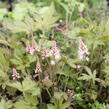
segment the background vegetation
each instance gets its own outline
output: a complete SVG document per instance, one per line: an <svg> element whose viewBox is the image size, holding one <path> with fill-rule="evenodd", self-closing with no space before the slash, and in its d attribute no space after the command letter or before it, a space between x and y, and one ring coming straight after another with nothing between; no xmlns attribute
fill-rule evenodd
<svg viewBox="0 0 109 109"><path fill-rule="evenodd" d="M11 1L1 0L0 5L0 109L109 109L109 18L109 9L108 4L106 0L33 0L29 1L25 0L19 0Z"/></svg>

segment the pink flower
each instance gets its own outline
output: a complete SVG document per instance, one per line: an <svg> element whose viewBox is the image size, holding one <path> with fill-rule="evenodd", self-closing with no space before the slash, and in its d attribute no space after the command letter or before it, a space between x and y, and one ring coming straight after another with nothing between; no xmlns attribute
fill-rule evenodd
<svg viewBox="0 0 109 109"><path fill-rule="evenodd" d="M80 37L79 42L79 50L83 52L84 53L88 54L88 50L86 46Z"/></svg>
<svg viewBox="0 0 109 109"><path fill-rule="evenodd" d="M37 45L35 40L32 40L32 48L34 48L35 49Z"/></svg>
<svg viewBox="0 0 109 109"><path fill-rule="evenodd" d="M19 73L17 72L15 68L13 68L13 72L12 76L14 80L17 79L21 78L20 77Z"/></svg>
<svg viewBox="0 0 109 109"><path fill-rule="evenodd" d="M57 41L53 41L52 46L52 50L54 55L58 52L58 48L56 42Z"/></svg>
<svg viewBox="0 0 109 109"><path fill-rule="evenodd" d="M26 51L30 53L32 55L34 55L35 51L39 51L38 45L37 44L35 40L32 40L31 45L30 47L30 42L28 40L26 43Z"/></svg>
<svg viewBox="0 0 109 109"><path fill-rule="evenodd" d="M60 53L60 51L58 47L57 46L56 41L53 41L51 49L42 49L41 52L42 56L46 58L49 57L54 56L56 60L57 59L60 59L61 58Z"/></svg>
<svg viewBox="0 0 109 109"><path fill-rule="evenodd" d="M40 62L38 61L36 65L35 73L39 73L42 72Z"/></svg>
<svg viewBox="0 0 109 109"><path fill-rule="evenodd" d="M31 47L29 51L30 54L33 55L34 55L35 51L35 49Z"/></svg>
<svg viewBox="0 0 109 109"><path fill-rule="evenodd" d="M87 55L89 55L88 49L86 45L84 43L80 37L79 42L79 46L78 55L79 59L84 60L90 61L89 60L89 59Z"/></svg>
<svg viewBox="0 0 109 109"><path fill-rule="evenodd" d="M60 59L61 58L60 53L60 51L58 47L57 46L56 41L53 41L52 48L51 48L53 56L56 58L54 59Z"/></svg>

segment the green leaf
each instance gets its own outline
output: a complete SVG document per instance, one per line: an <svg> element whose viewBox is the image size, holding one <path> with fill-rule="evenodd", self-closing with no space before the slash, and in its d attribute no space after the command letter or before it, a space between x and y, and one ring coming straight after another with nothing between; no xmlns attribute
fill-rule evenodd
<svg viewBox="0 0 109 109"><path fill-rule="evenodd" d="M90 81L91 84L91 81L94 85L95 84L95 80L96 81L100 82L100 79L96 77L97 72L96 71L95 69L92 73L91 69L89 69L89 68L85 66L85 68L88 74L82 73L82 76L77 79L82 80Z"/></svg>
<svg viewBox="0 0 109 109"><path fill-rule="evenodd" d="M91 69L86 66L84 67L88 74L91 75L92 73Z"/></svg>
<svg viewBox="0 0 109 109"><path fill-rule="evenodd" d="M67 62L70 66L70 67L75 68L76 68L76 66L73 59L68 59Z"/></svg>
<svg viewBox="0 0 109 109"><path fill-rule="evenodd" d="M18 101L14 104L15 108L18 109L37 109L36 104L37 106L38 102L37 98L32 96L33 95L27 94L25 94L25 98Z"/></svg>
<svg viewBox="0 0 109 109"><path fill-rule="evenodd" d="M33 88L28 91L28 92L32 94L32 96L39 96L41 91L39 87L33 87Z"/></svg>
<svg viewBox="0 0 109 109"><path fill-rule="evenodd" d="M66 93L62 92L55 92L54 94L54 98L58 100L61 100L59 99L64 98L66 100L68 97Z"/></svg>
<svg viewBox="0 0 109 109"><path fill-rule="evenodd" d="M3 20L4 15L8 12L7 11L6 8L0 8L0 21Z"/></svg>
<svg viewBox="0 0 109 109"><path fill-rule="evenodd" d="M60 2L58 3L64 8L67 13L69 12L68 5L64 3Z"/></svg>
<svg viewBox="0 0 109 109"><path fill-rule="evenodd" d="M28 35L29 32L29 28L28 30L29 27L22 21L18 21L14 20L16 21L9 20L5 20L4 23L6 26L7 24L7 28L13 33L26 32Z"/></svg>
<svg viewBox="0 0 109 109"><path fill-rule="evenodd" d="M52 2L51 6L46 8L47 9L42 12L44 13L41 13L42 9L41 10L40 12L39 10L39 15L34 16L36 20L37 26L36 24L36 28L41 30L45 32L46 31L55 25L55 22L59 19L59 15L56 14L54 5Z"/></svg>
<svg viewBox="0 0 109 109"><path fill-rule="evenodd" d="M70 103L66 102L67 103L63 103L61 106L61 109L65 109L70 106Z"/></svg>
<svg viewBox="0 0 109 109"><path fill-rule="evenodd" d="M22 2L15 4L15 7L13 11L13 18L18 21L19 20L23 20L25 16L29 15L28 14L28 12L35 13L36 12L36 8L35 7L32 3L25 2Z"/></svg>
<svg viewBox="0 0 109 109"><path fill-rule="evenodd" d="M4 40L0 40L0 44L2 44L8 46L12 48L12 45L8 43L8 42Z"/></svg>
<svg viewBox="0 0 109 109"><path fill-rule="evenodd" d="M4 72L6 73L9 67L9 60L7 61L5 57L3 52L0 52L0 58L1 56L0 61L0 69L1 67L2 71L6 71Z"/></svg>
<svg viewBox="0 0 109 109"><path fill-rule="evenodd" d="M25 101L20 100L19 102L16 102L14 106L15 106L15 109L23 109L21 108L25 109L28 109L26 105Z"/></svg>
<svg viewBox="0 0 109 109"><path fill-rule="evenodd" d="M84 10L85 6L83 3L78 3L78 8L79 12L82 12Z"/></svg>
<svg viewBox="0 0 109 109"><path fill-rule="evenodd" d="M38 103L37 97L33 96L30 94L25 94L25 102L28 104L32 104L30 105L36 106Z"/></svg>
<svg viewBox="0 0 109 109"><path fill-rule="evenodd" d="M28 91L29 90L36 86L36 83L33 81L28 77L27 77L23 80L22 85L20 82L8 83L7 85L11 87L13 87L22 92Z"/></svg>
<svg viewBox="0 0 109 109"><path fill-rule="evenodd" d="M6 101L5 99L1 99L0 105L0 109L8 109L12 108L12 104L11 101Z"/></svg>
<svg viewBox="0 0 109 109"><path fill-rule="evenodd" d="M47 104L48 109L55 109L55 106L52 104Z"/></svg>

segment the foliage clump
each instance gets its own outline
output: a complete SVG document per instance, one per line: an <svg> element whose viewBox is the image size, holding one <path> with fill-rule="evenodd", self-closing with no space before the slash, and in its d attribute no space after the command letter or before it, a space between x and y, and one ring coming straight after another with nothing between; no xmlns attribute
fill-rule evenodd
<svg viewBox="0 0 109 109"><path fill-rule="evenodd" d="M4 8L0 8L0 68L0 109L109 109L109 43L109 29L108 8L106 8L106 1L100 0L103 7L101 8L98 2L94 2L94 0L89 1L81 0L83 1L71 0L67 1L67 0L50 0L43 1L38 0L30 2L13 2L13 10L10 12ZM102 10L102 14L98 11L96 10ZM95 15L99 15L99 17Z"/></svg>

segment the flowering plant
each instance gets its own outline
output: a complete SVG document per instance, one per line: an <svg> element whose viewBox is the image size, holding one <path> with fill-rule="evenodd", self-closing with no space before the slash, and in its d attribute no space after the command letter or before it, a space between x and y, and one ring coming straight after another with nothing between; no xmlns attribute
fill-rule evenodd
<svg viewBox="0 0 109 109"><path fill-rule="evenodd" d="M108 109L109 95L109 72L109 43L109 22L102 14L98 15L103 19L96 18L95 14L93 17L93 13L100 14L95 9L91 12L89 11L89 7L84 5L86 3L73 0L53 0L53 3L49 0L43 1L37 0L35 5L31 2L20 2L13 4L14 7L12 12L4 11L2 16L0 12L0 22L1 26L0 33L0 89L1 93L0 102L0 109L99 109ZM88 18L92 18L89 20ZM105 11L105 9L102 10Z"/></svg>

